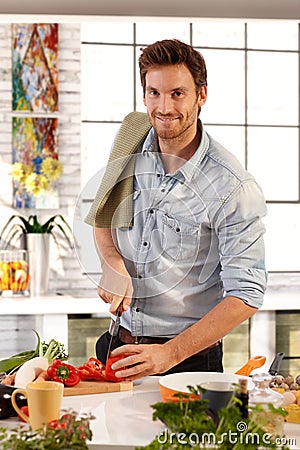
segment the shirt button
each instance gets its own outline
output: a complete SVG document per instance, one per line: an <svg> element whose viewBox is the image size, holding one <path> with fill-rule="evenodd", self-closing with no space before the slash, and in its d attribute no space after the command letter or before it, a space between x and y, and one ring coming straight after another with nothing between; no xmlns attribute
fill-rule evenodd
<svg viewBox="0 0 300 450"><path fill-rule="evenodd" d="M142 275L138 275L138 279L142 279Z"/></svg>
<svg viewBox="0 0 300 450"><path fill-rule="evenodd" d="M144 241L143 244L144 246L148 246L148 242Z"/></svg>
<svg viewBox="0 0 300 450"><path fill-rule="evenodd" d="M161 192L165 192L165 188L163 188L162 187Z"/></svg>
<svg viewBox="0 0 300 450"><path fill-rule="evenodd" d="M154 213L154 209L150 209L149 212L151 214L153 214Z"/></svg>
<svg viewBox="0 0 300 450"><path fill-rule="evenodd" d="M136 312L140 312L140 308L138 306L136 309Z"/></svg>

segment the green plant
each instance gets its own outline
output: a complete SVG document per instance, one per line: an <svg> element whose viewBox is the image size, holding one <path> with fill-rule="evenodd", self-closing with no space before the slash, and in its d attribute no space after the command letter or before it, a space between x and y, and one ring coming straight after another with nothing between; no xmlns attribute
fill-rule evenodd
<svg viewBox="0 0 300 450"><path fill-rule="evenodd" d="M16 215L11 216L7 223L4 226L0 234L0 248L5 249L15 240L19 239L21 235L33 233L46 234L51 234L57 244L57 239L55 233L56 228L68 242L71 248L72 246L72 241L73 237L71 228L62 215L58 214L53 216L43 223L38 220L37 215L31 215L27 218L23 216L14 214Z"/></svg>
<svg viewBox="0 0 300 450"><path fill-rule="evenodd" d="M283 437L266 432L263 426L268 426L271 417L286 416L286 412L281 408L275 408L270 404L267 412L259 405L250 408L249 418L244 418L239 407L240 400L236 397L234 393L227 406L219 410L218 415L207 409L208 401L204 400L188 401L188 396L184 394L175 394L181 399L177 402L159 402L150 406L154 409L153 420L160 420L166 427L150 444L135 450L185 450L189 448L200 448L204 450L262 450L271 448L279 450L288 450L289 448L286 444L287 440ZM204 390L199 386L195 387L187 386L192 393L197 395Z"/></svg>
<svg viewBox="0 0 300 450"><path fill-rule="evenodd" d="M69 449L88 450L88 443L92 438L92 432L90 428L90 420L94 420L94 416L90 415L79 414L74 411L64 414L60 419L51 422L42 429L34 431L30 428L28 429L21 426L15 428L10 431L3 427L0 427L0 446L1 450L50 450Z"/></svg>

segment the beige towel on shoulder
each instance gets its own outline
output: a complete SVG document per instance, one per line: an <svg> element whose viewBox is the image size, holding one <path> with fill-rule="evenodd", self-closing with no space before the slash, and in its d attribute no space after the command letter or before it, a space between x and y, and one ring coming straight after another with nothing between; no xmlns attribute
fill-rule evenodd
<svg viewBox="0 0 300 450"><path fill-rule="evenodd" d="M135 163L135 159L134 154L145 139L151 127L147 113L132 112L125 117L115 140L105 172L89 212L85 220L87 224L100 228L127 228L133 225L133 179Z"/></svg>

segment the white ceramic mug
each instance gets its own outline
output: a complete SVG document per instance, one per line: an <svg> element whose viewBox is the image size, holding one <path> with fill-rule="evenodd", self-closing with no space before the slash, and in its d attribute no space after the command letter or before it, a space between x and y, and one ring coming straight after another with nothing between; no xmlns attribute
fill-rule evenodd
<svg viewBox="0 0 300 450"><path fill-rule="evenodd" d="M31 425L31 429L36 430L42 428L44 424L46 424L55 419L59 419L64 387L62 383L51 381L40 381L36 382L27 383L26 389L17 389L13 391L11 400L14 408L20 417ZM16 402L16 396L19 392L26 397L28 403L29 417L25 415L23 411L21 411Z"/></svg>

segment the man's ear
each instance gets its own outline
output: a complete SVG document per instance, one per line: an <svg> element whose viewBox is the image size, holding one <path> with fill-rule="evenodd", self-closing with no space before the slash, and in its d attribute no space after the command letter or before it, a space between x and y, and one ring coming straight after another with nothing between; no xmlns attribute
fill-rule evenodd
<svg viewBox="0 0 300 450"><path fill-rule="evenodd" d="M202 86L198 94L198 106L200 107L205 104L207 97L207 86Z"/></svg>

